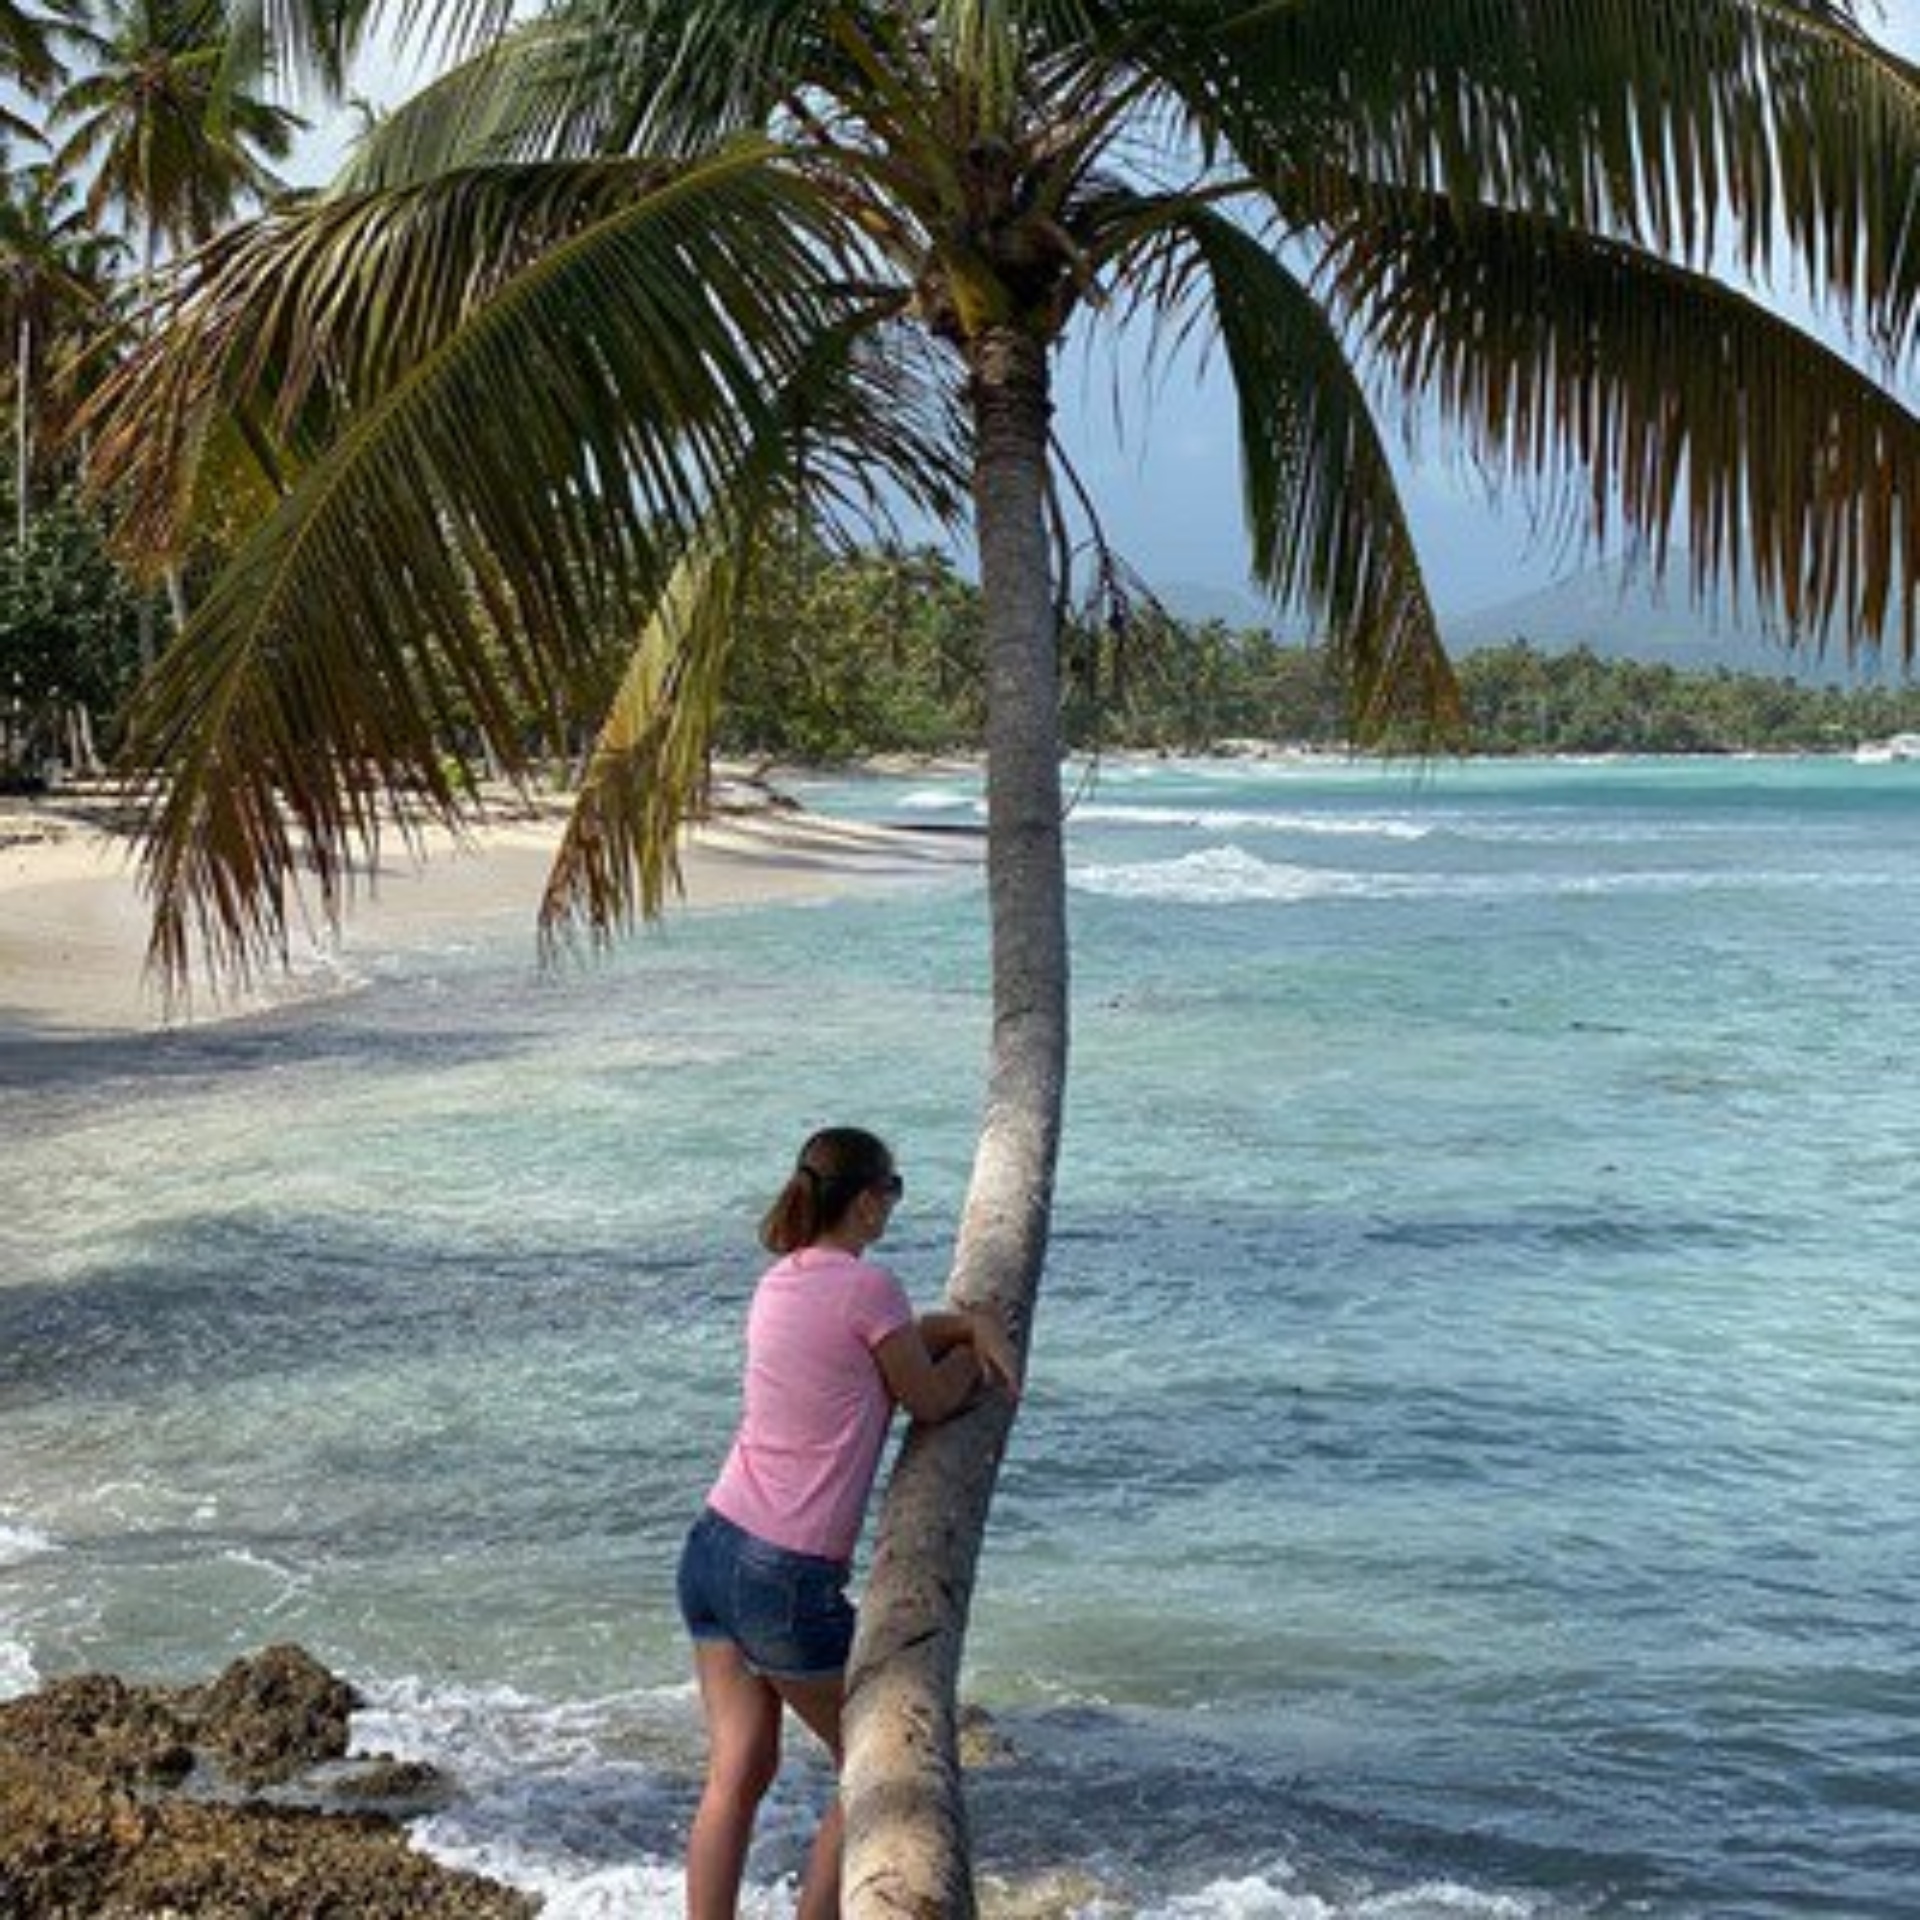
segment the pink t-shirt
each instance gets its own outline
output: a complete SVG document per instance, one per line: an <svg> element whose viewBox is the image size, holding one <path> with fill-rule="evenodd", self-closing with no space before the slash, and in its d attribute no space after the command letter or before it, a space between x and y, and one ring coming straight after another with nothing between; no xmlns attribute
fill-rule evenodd
<svg viewBox="0 0 1920 1920"><path fill-rule="evenodd" d="M772 1267L759 1283L748 1317L743 1415L728 1457L709 1497L709 1505L756 1537L793 1551L844 1561L852 1558L893 1404L872 1352L875 1346L915 1318L907 1296L891 1271L834 1248L803 1248Z"/></svg>

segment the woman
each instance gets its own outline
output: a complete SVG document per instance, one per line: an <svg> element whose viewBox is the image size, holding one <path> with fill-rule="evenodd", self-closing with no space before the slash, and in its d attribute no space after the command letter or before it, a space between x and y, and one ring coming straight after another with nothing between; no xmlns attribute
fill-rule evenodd
<svg viewBox="0 0 1920 1920"><path fill-rule="evenodd" d="M778 1770L783 1707L791 1709L840 1762L844 1676L856 1619L844 1588L893 1406L932 1424L963 1410L985 1386L1016 1391L1016 1359L999 1318L989 1311L939 1312L916 1317L897 1278L862 1256L884 1233L904 1186L886 1145L861 1129L833 1128L814 1134L761 1227L762 1243L780 1258L759 1283L748 1317L743 1416L720 1476L688 1538L678 1574L681 1610L691 1636L709 1743L708 1774L688 1847L688 1910L692 1920L732 1920L758 1807ZM800 1920L824 1920L838 1911L842 1814L836 1797L814 1842L798 1910Z"/></svg>

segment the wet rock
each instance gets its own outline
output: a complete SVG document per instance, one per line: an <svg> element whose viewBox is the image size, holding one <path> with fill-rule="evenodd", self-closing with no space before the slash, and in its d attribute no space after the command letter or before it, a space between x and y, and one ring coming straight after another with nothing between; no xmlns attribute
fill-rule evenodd
<svg viewBox="0 0 1920 1920"><path fill-rule="evenodd" d="M353 1806L374 1807L403 1817L438 1810L449 1803L454 1793L453 1783L440 1769L425 1761L403 1761L388 1754L354 1757L314 1775L314 1783L330 1802Z"/></svg>
<svg viewBox="0 0 1920 1920"><path fill-rule="evenodd" d="M958 1743L962 1766L971 1769L1010 1763L1018 1757L1017 1750L984 1708L969 1704L961 1706L958 1725Z"/></svg>
<svg viewBox="0 0 1920 1920"><path fill-rule="evenodd" d="M353 1690L299 1648L279 1646L234 1662L212 1684L181 1688L131 1685L111 1675L91 1674L56 1680L27 1698L0 1703L0 1749L58 1757L112 1782L176 1784L205 1762L226 1778L248 1788L289 1779L323 1761L342 1758L348 1750L350 1712L360 1703Z"/></svg>
<svg viewBox="0 0 1920 1920"><path fill-rule="evenodd" d="M274 1648L235 1665L206 1686L175 1689L133 1686L104 1674L54 1681L32 1697L0 1704L0 1913L14 1920L137 1920L189 1915L200 1920L523 1920L539 1908L531 1897L443 1866L408 1849L404 1829L384 1811L338 1812L327 1775L357 1776L381 1802L446 1790L434 1771L385 1758L343 1766L353 1690L297 1648ZM310 1780L324 1809L226 1797L235 1784Z"/></svg>
<svg viewBox="0 0 1920 1920"><path fill-rule="evenodd" d="M65 1762L105 1782L172 1784L184 1779L195 1765L191 1732L174 1693L158 1688L130 1686L111 1675L89 1674L53 1681L33 1695L0 1703L0 1752Z"/></svg>
<svg viewBox="0 0 1920 1920"><path fill-rule="evenodd" d="M355 1691L297 1646L276 1645L255 1656L235 1660L210 1686L185 1691L180 1700L196 1729L196 1745L213 1758L228 1777L250 1788L287 1780L320 1763L344 1757L348 1751L350 1714L362 1703Z"/></svg>

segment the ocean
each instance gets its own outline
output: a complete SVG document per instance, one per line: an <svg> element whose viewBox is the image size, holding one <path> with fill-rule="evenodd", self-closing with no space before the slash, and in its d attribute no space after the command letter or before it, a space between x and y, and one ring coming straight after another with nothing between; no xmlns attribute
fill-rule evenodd
<svg viewBox="0 0 1920 1920"><path fill-rule="evenodd" d="M1076 1050L1054 1239L1029 1388L990 1524L964 1682L1011 1748L971 1781L981 1871L1025 1912L1202 1920L1920 1915L1920 1188L1920 765L1838 759L1438 765L1117 761L1072 784ZM701 1735L671 1591L677 1544L728 1439L757 1217L811 1126L851 1119L891 1139L908 1186L886 1254L922 1299L937 1291L968 1168L986 1036L984 910L977 876L947 873L837 899L684 916L599 963L542 976L522 925L356 960L355 991L244 1022L137 1038L0 1040L0 1693L87 1666L184 1681L272 1640L300 1641L368 1694L359 1743L443 1762L462 1790L418 1835L431 1852L543 1892L559 1920L675 1914ZM801 797L823 811L951 831L976 824L978 784L948 773L816 782ZM749 1868L757 1920L785 1916L826 1775L797 1739Z"/></svg>

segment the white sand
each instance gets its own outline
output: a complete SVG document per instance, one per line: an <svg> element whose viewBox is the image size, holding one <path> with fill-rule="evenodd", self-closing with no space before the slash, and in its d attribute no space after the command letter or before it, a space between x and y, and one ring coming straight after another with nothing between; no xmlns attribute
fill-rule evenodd
<svg viewBox="0 0 1920 1920"><path fill-rule="evenodd" d="M565 812L558 802L505 811L462 848L437 835L420 862L395 848L356 894L337 938L316 922L290 973L220 993L197 981L183 1007L168 1009L145 967L149 917L138 884L135 843L107 829L105 802L59 797L43 802L0 798L0 1032L126 1032L233 1017L338 989L346 961L454 938L463 930L521 925L530 955L535 949L535 915ZM690 834L683 856L684 904L675 911L813 898L939 871L977 859L978 845L961 837L919 835L782 810L725 815Z"/></svg>

